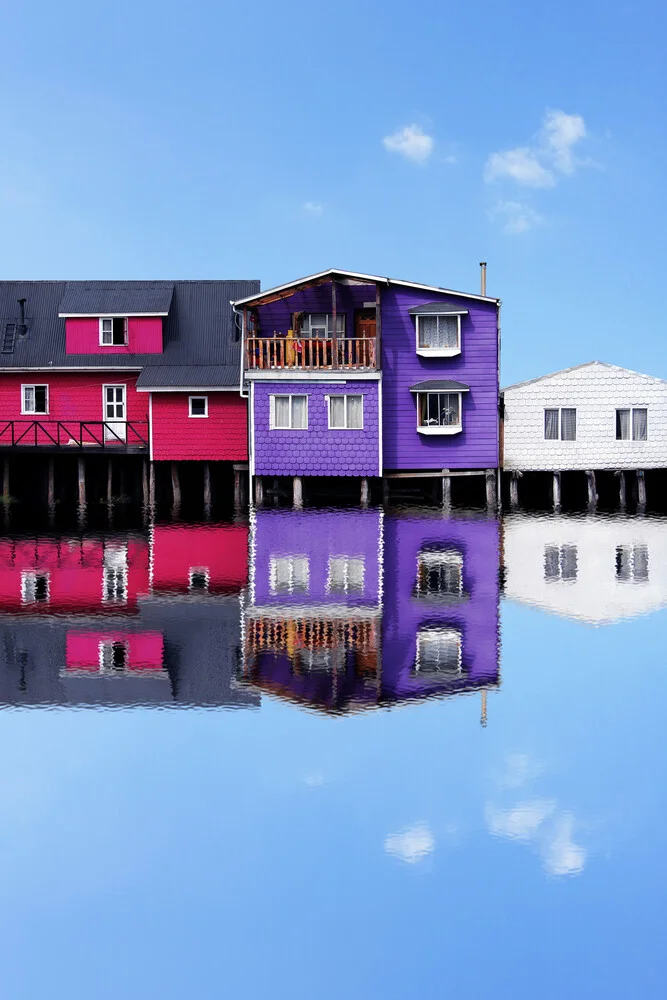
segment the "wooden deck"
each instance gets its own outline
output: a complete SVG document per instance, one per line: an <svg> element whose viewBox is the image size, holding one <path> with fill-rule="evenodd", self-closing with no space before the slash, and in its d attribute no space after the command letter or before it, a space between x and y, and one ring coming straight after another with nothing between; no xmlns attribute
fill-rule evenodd
<svg viewBox="0 0 667 1000"><path fill-rule="evenodd" d="M106 422L102 421L11 420L0 422L0 452L4 449L15 451L36 452L69 451L94 452L100 450L117 453L140 454L147 453L149 449L149 426L147 421Z"/></svg>
<svg viewBox="0 0 667 1000"><path fill-rule="evenodd" d="M248 337L246 347L246 370L253 370L346 370L363 369L374 370L376 366L376 338L313 338L276 336L274 337Z"/></svg>

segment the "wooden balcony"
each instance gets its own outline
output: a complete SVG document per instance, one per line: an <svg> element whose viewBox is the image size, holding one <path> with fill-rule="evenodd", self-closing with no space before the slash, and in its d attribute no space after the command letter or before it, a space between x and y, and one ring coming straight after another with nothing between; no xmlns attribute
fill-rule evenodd
<svg viewBox="0 0 667 1000"><path fill-rule="evenodd" d="M118 421L112 422L94 421L18 420L0 421L0 451L4 448L33 452L38 451L70 450L95 451L101 450L133 454L147 453L149 449L149 426L147 421Z"/></svg>
<svg viewBox="0 0 667 1000"><path fill-rule="evenodd" d="M374 370L376 366L376 338L290 338L282 336L264 337L251 337L246 340L246 370L344 370L363 369Z"/></svg>

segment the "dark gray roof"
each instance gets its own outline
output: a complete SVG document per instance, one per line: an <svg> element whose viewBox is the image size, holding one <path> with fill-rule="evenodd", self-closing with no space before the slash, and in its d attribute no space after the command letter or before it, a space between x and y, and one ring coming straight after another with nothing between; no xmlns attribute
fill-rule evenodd
<svg viewBox="0 0 667 1000"><path fill-rule="evenodd" d="M232 385L239 387L240 379L239 363L235 365L227 366L193 365L148 365L142 371L137 381L137 388L143 390L180 387L195 388L207 388Z"/></svg>
<svg viewBox="0 0 667 1000"><path fill-rule="evenodd" d="M441 301L424 304L413 307L408 310L410 315L429 314L446 314L450 313L465 314L469 311L461 307L459 303L452 302L441 300Z"/></svg>
<svg viewBox="0 0 667 1000"><path fill-rule="evenodd" d="M86 282L76 281L67 283L59 309L60 316L80 315L85 316L99 316L107 314L136 315L146 314L155 316L168 314L174 286L172 282L157 281L145 282L109 281L96 281Z"/></svg>
<svg viewBox="0 0 667 1000"><path fill-rule="evenodd" d="M90 287L93 282L19 281L0 282L0 343L7 324L18 322L18 298L25 298L26 337L16 337L13 353L0 353L0 370L66 368L136 369L165 367L173 369L170 384L176 386L177 371L187 369L188 380L192 377L191 367L201 365L218 370L222 381L215 384L230 386L238 383L241 347L231 302L259 291L259 281L178 281L161 283L173 289L168 316L163 321L163 354L134 355L129 353L80 355L65 352L65 319L59 317L60 306L74 286ZM147 282L122 282L125 287L146 288ZM109 282L99 282L105 288Z"/></svg>
<svg viewBox="0 0 667 1000"><path fill-rule="evenodd" d="M417 383L410 387L410 392L436 391L441 392L460 392L469 391L470 387L463 383L457 381L447 380L427 380Z"/></svg>

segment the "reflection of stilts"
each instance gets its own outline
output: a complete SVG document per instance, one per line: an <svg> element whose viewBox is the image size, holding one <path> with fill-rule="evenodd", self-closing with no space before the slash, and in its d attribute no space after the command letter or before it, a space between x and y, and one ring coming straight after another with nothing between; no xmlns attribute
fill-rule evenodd
<svg viewBox="0 0 667 1000"><path fill-rule="evenodd" d="M485 687L481 692L481 717L480 722L482 727L486 727L487 723L487 690Z"/></svg>

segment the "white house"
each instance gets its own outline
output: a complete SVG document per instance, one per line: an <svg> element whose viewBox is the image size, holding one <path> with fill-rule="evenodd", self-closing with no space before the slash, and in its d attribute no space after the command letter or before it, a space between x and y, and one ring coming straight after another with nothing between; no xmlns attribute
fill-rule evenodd
<svg viewBox="0 0 667 1000"><path fill-rule="evenodd" d="M578 518L557 516L543 517L513 515L505 519L503 528L504 590L506 598L595 625L607 624L656 610L667 605L667 520L623 518L606 519L585 517Z"/></svg>
<svg viewBox="0 0 667 1000"><path fill-rule="evenodd" d="M506 387L504 391L504 469L512 471L637 470L667 467L667 381L601 362L595 361Z"/></svg>

